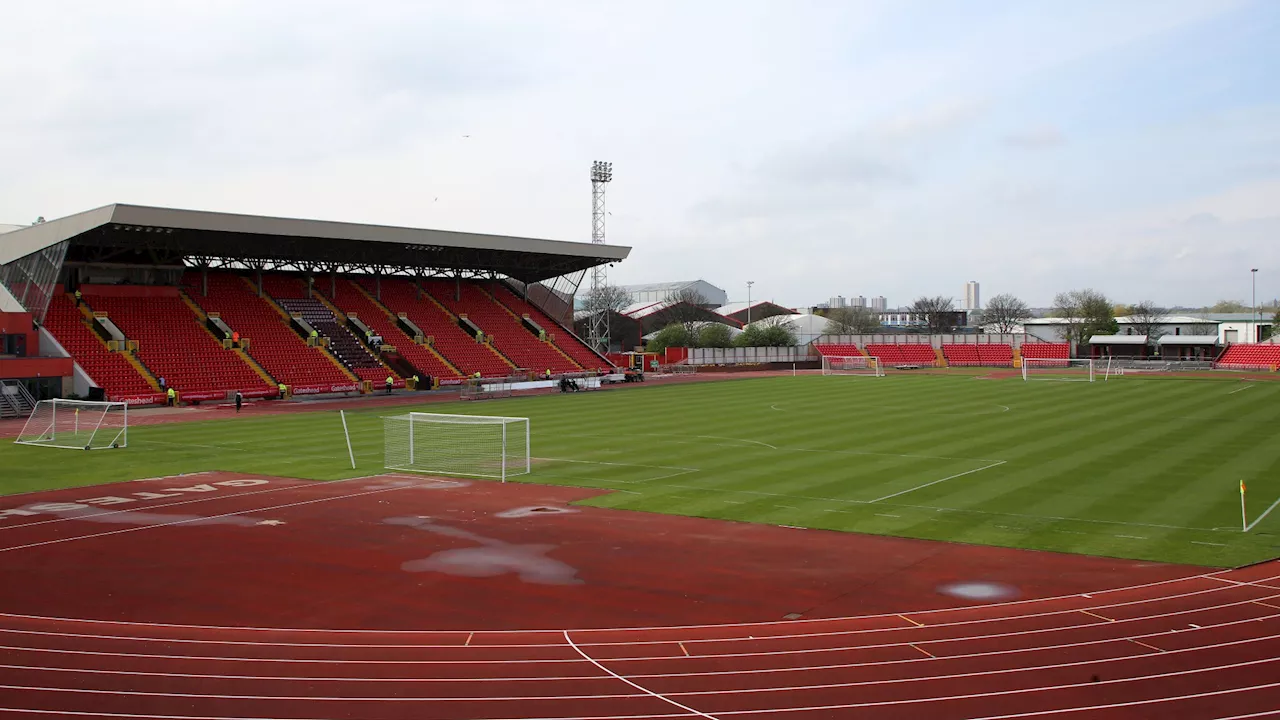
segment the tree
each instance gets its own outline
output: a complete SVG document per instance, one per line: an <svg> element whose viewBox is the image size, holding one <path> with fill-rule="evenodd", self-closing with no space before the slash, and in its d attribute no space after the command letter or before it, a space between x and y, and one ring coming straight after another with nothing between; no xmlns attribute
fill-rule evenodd
<svg viewBox="0 0 1280 720"><path fill-rule="evenodd" d="M826 314L827 323L823 332L832 335L861 335L874 334L880 330L881 325L878 315L867 307L843 307L830 309Z"/></svg>
<svg viewBox="0 0 1280 720"><path fill-rule="evenodd" d="M688 336L692 338L697 336L699 325L706 317L708 311L702 307L708 304L707 298L692 288L687 287L671 293L667 296L665 301L670 307L663 311L668 320L683 325Z"/></svg>
<svg viewBox="0 0 1280 720"><path fill-rule="evenodd" d="M1093 334L1114 334L1119 330L1113 314L1114 309L1112 303L1101 293L1091 289L1084 289L1056 294L1054 301L1054 314L1065 321L1067 328L1067 340L1077 346L1084 345Z"/></svg>
<svg viewBox="0 0 1280 720"><path fill-rule="evenodd" d="M1280 308L1275 313L1272 319L1271 337L1276 338L1280 338Z"/></svg>
<svg viewBox="0 0 1280 720"><path fill-rule="evenodd" d="M923 317L926 327L930 333L935 334L949 332L954 329L953 322L954 302L952 298L943 296L929 297L921 297L916 299L909 309L910 312Z"/></svg>
<svg viewBox="0 0 1280 720"><path fill-rule="evenodd" d="M1013 295L1005 293L994 296L988 301L986 309L982 313L982 319L983 323L994 326L998 333L1011 333L1026 320L1033 316L1027 304Z"/></svg>
<svg viewBox="0 0 1280 720"><path fill-rule="evenodd" d="M624 321L618 314L631 303L631 298L624 288L613 285L604 285L600 287L588 290L583 299L582 309L593 313L606 312L607 332L611 338L618 338L622 336L620 325Z"/></svg>
<svg viewBox="0 0 1280 720"><path fill-rule="evenodd" d="M1208 310L1213 313L1238 313L1249 312L1250 308L1242 303L1231 300L1220 300Z"/></svg>
<svg viewBox="0 0 1280 720"><path fill-rule="evenodd" d="M659 353L670 347L690 347L693 343L693 338L683 324L674 322L669 324L656 333L646 346L646 351Z"/></svg>
<svg viewBox="0 0 1280 720"><path fill-rule="evenodd" d="M750 324L744 328L743 332L734 338L733 345L739 347L775 347L794 346L797 340L795 324L786 317L780 315Z"/></svg>
<svg viewBox="0 0 1280 720"><path fill-rule="evenodd" d="M1131 306L1129 314L1130 321L1129 325L1135 335L1147 335L1149 346L1154 347L1161 336L1165 334L1163 321L1166 311L1151 301L1143 301Z"/></svg>
<svg viewBox="0 0 1280 720"><path fill-rule="evenodd" d="M732 346L732 335L728 326L722 323L710 322L703 325L699 330L697 338L698 347L709 348L726 348Z"/></svg>

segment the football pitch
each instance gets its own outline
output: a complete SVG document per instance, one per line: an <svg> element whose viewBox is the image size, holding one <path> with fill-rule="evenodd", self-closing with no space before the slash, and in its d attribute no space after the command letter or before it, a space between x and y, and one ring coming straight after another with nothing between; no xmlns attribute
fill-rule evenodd
<svg viewBox="0 0 1280 720"><path fill-rule="evenodd" d="M1212 566L1237 566L1280 556L1280 383L1125 377L1094 383L980 379L974 376L894 374L884 378L800 376L652 386L614 391L347 411L357 467L351 470L337 410L131 427L128 449L82 452L0 444L0 494L217 470L330 481L384 472L382 416L412 411L524 416L531 419L533 471L517 481L612 489L589 504L619 509ZM1248 530L1242 529L1239 486L1247 484Z"/></svg>

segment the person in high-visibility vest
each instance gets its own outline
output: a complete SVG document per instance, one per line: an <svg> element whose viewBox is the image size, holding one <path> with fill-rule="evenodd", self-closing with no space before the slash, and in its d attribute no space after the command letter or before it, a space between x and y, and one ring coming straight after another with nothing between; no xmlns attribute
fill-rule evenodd
<svg viewBox="0 0 1280 720"><path fill-rule="evenodd" d="M167 404L172 407L176 405L176 392L174 388L170 387L167 391Z"/></svg>
<svg viewBox="0 0 1280 720"><path fill-rule="evenodd" d="M481 373L482 372L478 371L474 373L473 377L478 381L481 377Z"/></svg>
<svg viewBox="0 0 1280 720"><path fill-rule="evenodd" d="M76 306L79 307L82 303L82 293L78 288L74 293L75 300L76 302Z"/></svg>
<svg viewBox="0 0 1280 720"><path fill-rule="evenodd" d="M391 394L393 389L394 381L394 377L389 375L385 381L385 385L387 394Z"/></svg>
<svg viewBox="0 0 1280 720"><path fill-rule="evenodd" d="M310 333L310 344L313 346L318 346L318 331L312 329Z"/></svg>
<svg viewBox="0 0 1280 720"><path fill-rule="evenodd" d="M548 368L545 372L545 379L550 380L552 377L552 370Z"/></svg>
<svg viewBox="0 0 1280 720"><path fill-rule="evenodd" d="M283 383L279 383L278 388L279 398L283 400L286 398L287 392L287 386Z"/></svg>
<svg viewBox="0 0 1280 720"><path fill-rule="evenodd" d="M416 374L412 376L413 381L415 390L421 390L419 376Z"/></svg>

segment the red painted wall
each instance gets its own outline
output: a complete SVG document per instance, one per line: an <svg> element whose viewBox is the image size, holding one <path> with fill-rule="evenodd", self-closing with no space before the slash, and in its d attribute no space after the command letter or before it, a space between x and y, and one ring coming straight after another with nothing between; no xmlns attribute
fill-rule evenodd
<svg viewBox="0 0 1280 720"><path fill-rule="evenodd" d="M11 335L25 335L26 354L30 356L39 355L39 333L35 330L29 313L10 313L0 312L0 334Z"/></svg>
<svg viewBox="0 0 1280 720"><path fill-rule="evenodd" d="M73 372L73 360L69 358L21 358L17 359L0 359L0 379L11 379L45 377L64 377L71 376Z"/></svg>

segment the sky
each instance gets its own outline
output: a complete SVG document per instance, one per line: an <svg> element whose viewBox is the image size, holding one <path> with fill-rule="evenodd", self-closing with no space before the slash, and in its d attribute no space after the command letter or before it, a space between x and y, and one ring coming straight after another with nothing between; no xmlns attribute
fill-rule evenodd
<svg viewBox="0 0 1280 720"><path fill-rule="evenodd" d="M1119 302L1196 306L1227 299L1251 303L1251 268L1257 268L1258 300L1280 296L1280 22L1280 3L1269 0L996 1L972 0L652 0L648 2L372 0L363 4L325 0L113 1L47 0L0 5L0 223L30 223L116 202L590 241L590 162L613 161L615 176L607 191L607 242L634 247L630 257L609 271L616 284L704 278L740 301L753 280L753 297L801 307L838 295L885 296L892 308L925 294L963 298L963 282L977 279L985 299L1004 291L1043 307L1060 291L1091 287Z"/></svg>

